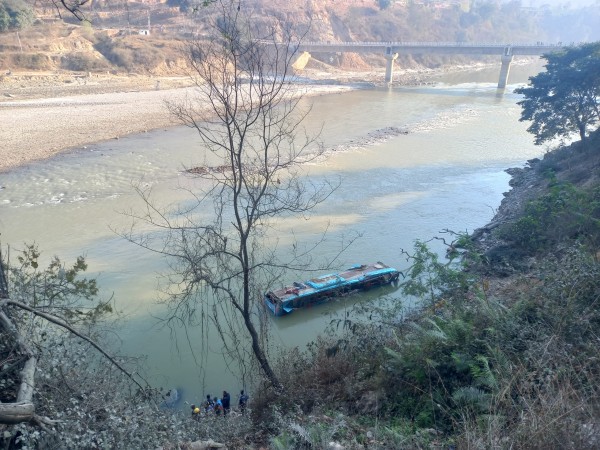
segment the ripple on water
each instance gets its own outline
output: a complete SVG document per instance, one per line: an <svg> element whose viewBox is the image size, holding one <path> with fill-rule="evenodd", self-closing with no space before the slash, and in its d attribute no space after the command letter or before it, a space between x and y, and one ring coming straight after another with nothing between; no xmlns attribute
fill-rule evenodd
<svg viewBox="0 0 600 450"><path fill-rule="evenodd" d="M75 195L72 199L71 202L75 203L78 202L83 202L88 200L88 197L86 192Z"/></svg>
<svg viewBox="0 0 600 450"><path fill-rule="evenodd" d="M65 199L65 195L67 195L63 192L62 192L55 195L51 196L47 203L53 204L57 204L62 203Z"/></svg>
<svg viewBox="0 0 600 450"><path fill-rule="evenodd" d="M450 110L440 112L430 119L417 122L408 125L409 130L412 132L417 132L421 133L448 128L461 124L478 117L478 112L466 105L460 105Z"/></svg>

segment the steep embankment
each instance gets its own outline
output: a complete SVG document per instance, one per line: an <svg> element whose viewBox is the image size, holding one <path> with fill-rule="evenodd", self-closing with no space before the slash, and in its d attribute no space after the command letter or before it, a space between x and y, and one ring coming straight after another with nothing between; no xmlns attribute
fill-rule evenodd
<svg viewBox="0 0 600 450"><path fill-rule="evenodd" d="M254 412L270 424L273 405L279 403L288 424L288 434L314 443L313 430L332 430L330 436L345 442L360 442L374 448L598 448L600 415L598 407L600 392L598 388L600 315L598 308L600 283L600 132L596 132L585 145L579 142L547 153L543 159L530 161L527 168L509 170L512 175L511 187L493 221L469 238L462 236L450 249L449 256L457 257L461 248L469 269L446 263L420 243L406 255L412 266L406 271L401 293L420 296L423 308L409 315L398 306L397 311L370 309L369 321L362 323L350 314L344 320L345 334L320 338L306 355L293 351L283 357L278 373L300 413L281 400L258 392Z"/></svg>
<svg viewBox="0 0 600 450"><path fill-rule="evenodd" d="M77 24L73 25L58 22L45 24L40 23L17 34L0 34L0 69L0 76L4 77L19 72L33 72L56 71L83 73L133 73L162 75L181 75L185 73L185 67L178 40L170 36L143 36L117 30L97 30Z"/></svg>
<svg viewBox="0 0 600 450"><path fill-rule="evenodd" d="M506 193L494 218L490 223L474 232L471 238L488 261L492 271L502 275L508 275L521 272L534 263L536 251L523 249L520 233L525 233L516 223L527 218L526 209L530 203L538 201L551 194L552 188L561 185L570 185L585 192L593 192L600 184L600 133L597 131L591 135L585 143L578 141L570 145L558 148L548 153L541 159L530 160L525 168L513 168L506 170L512 177L510 182L511 190ZM554 247L540 245L541 255L552 254ZM563 238L576 238L576 235L570 237L565 229ZM540 223L543 228L551 225L548 223ZM540 215L539 221L550 219ZM549 238L544 241L548 243L553 239ZM538 224L530 224L531 229Z"/></svg>

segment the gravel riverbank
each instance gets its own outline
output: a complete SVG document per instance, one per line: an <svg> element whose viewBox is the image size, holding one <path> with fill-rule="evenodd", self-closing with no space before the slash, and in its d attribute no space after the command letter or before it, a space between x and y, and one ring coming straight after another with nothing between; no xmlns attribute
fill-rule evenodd
<svg viewBox="0 0 600 450"><path fill-rule="evenodd" d="M48 158L60 152L84 145L160 128L174 126L178 124L168 112L165 101L177 102L193 94L190 78L121 77L97 76L78 78L73 75L60 77L52 75L44 76L35 74L4 76L0 84L0 173L32 161ZM306 90L307 95L319 95L353 89L349 86L321 84L312 86Z"/></svg>
<svg viewBox="0 0 600 450"><path fill-rule="evenodd" d="M191 77L161 77L138 75L112 75L108 74L46 73L33 72L4 74L0 76L0 172L6 171L35 160L45 159L73 148L160 128L178 125L166 108L166 101L177 102L194 93ZM384 74L382 69L354 72L326 66L306 70L301 74L304 78L315 80L314 84L301 86L305 95L320 95L350 90L365 85L383 85ZM456 68L399 70L395 73L394 83L402 85L418 85L429 82L432 77L441 73L464 70L464 66Z"/></svg>

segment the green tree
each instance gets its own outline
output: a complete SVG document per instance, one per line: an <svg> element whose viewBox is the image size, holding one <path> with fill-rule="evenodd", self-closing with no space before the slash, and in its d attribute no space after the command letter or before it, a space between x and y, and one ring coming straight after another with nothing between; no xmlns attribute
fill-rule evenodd
<svg viewBox="0 0 600 450"><path fill-rule="evenodd" d="M118 339L109 323L114 318L110 300L100 300L96 279L84 278L88 263L80 256L70 265L53 256L48 265L42 265L42 256L35 245L28 245L11 258L14 263L8 264L0 252L0 449L82 448L162 448L167 442L178 448L182 442L209 437L221 441L232 441L232 435L239 432L250 434L250 417L229 427L216 417L198 422L167 407L164 390L150 387L143 379L139 359L120 355L108 355L104 348L118 353ZM125 366L135 370L129 373Z"/></svg>
<svg viewBox="0 0 600 450"><path fill-rule="evenodd" d="M34 12L31 6L21 0L0 0L0 32L7 31L11 29L19 30L27 27L34 21L35 17Z"/></svg>
<svg viewBox="0 0 600 450"><path fill-rule="evenodd" d="M4 5L0 2L0 32L3 32L8 30L10 25L10 16Z"/></svg>
<svg viewBox="0 0 600 450"><path fill-rule="evenodd" d="M560 137L568 137L578 132L582 141L586 139L588 132L600 121L600 42L567 48L563 51L543 55L547 62L546 71L530 78L530 86L516 89L516 93L524 95L524 99L518 103L522 108L520 121L533 121L527 130L534 135L536 145Z"/></svg>
<svg viewBox="0 0 600 450"><path fill-rule="evenodd" d="M114 359L86 334L87 330L105 316L112 312L110 300L105 302L97 299L98 290L95 279L82 278L81 274L88 269L84 257L79 257L71 267L64 265L58 257L53 258L47 268L42 269L39 262L40 254L35 245L30 245L17 256L18 265L10 267L5 277L2 261L0 261L1 282L0 287L0 335L3 344L0 348L0 361L14 361L15 368L22 364L20 387L15 402L6 402L5 393L0 388L0 424L14 424L33 420L43 424L53 424L52 420L36 416L33 398L38 361L43 353L54 345L47 346L51 336L59 336L48 330L47 323L53 324L86 341L105 356L131 379L141 390L145 388ZM63 345L60 337L57 345ZM7 347L6 342L15 342Z"/></svg>

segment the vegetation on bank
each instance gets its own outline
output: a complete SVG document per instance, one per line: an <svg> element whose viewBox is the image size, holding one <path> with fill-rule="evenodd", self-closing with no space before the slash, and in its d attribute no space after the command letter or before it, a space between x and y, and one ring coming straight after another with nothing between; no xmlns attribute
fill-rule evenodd
<svg viewBox="0 0 600 450"><path fill-rule="evenodd" d="M581 140L587 139L588 131L595 129L595 125L600 121L600 42L594 42L567 49L569 50L549 54L544 56L547 61L545 66L546 70L531 78L529 86L514 90L526 97L517 104L522 106L521 120L531 121L528 131L534 135L536 144L540 144L558 138L568 138L574 133L578 133Z"/></svg>
<svg viewBox="0 0 600 450"><path fill-rule="evenodd" d="M597 132L585 146L579 143L555 151L531 168L548 183L548 191L526 205L522 214L493 231L496 244L490 249L462 237L453 245L449 260L443 264L423 243L417 243L410 257L417 276L404 284L405 291L419 292L425 308L407 316L387 313L369 321L352 323L342 335L318 341L310 351L288 353L281 365L283 383L288 387L298 412L287 416L275 441L286 444L282 448L325 448L327 440L336 440L351 448L368 443L368 448L428 448L435 443L453 444L460 448L593 448L599 444L600 395L597 380L600 369L598 334L600 330L600 185L598 178L600 136ZM593 162L588 166L597 176L585 178L583 185L563 180L573 168L568 163L584 159ZM490 261L497 247L512 248L510 260ZM264 401L264 411L274 404L291 413L294 408L271 397ZM562 158L565 165L552 171L545 170L554 158Z"/></svg>
<svg viewBox="0 0 600 450"><path fill-rule="evenodd" d="M238 415L225 423L222 417L212 417L201 422L192 421L186 411L177 412L166 404L165 390L149 386L144 380L142 359L114 354L108 359L97 350L101 346L113 349L119 348L118 338L114 333L118 313L113 311L111 299L102 299L94 279L84 278L88 266L81 256L73 264L67 264L54 256L46 267L41 265L42 256L35 245L29 245L21 251L12 250L11 265L0 287L8 286L10 294L6 300L0 291L0 450L45 448L86 449L112 448L116 449L155 448L169 442L176 443L206 437L236 444L232 448L244 448L242 435L251 435L251 423L248 417ZM19 409L26 409L28 401L22 398L22 376L33 357L35 376L27 382L33 394L31 416L25 419ZM25 305L28 309L18 308L17 303ZM122 371L123 367L131 368L131 372ZM51 322L46 318L55 318L58 322ZM67 324L72 330L58 324Z"/></svg>

